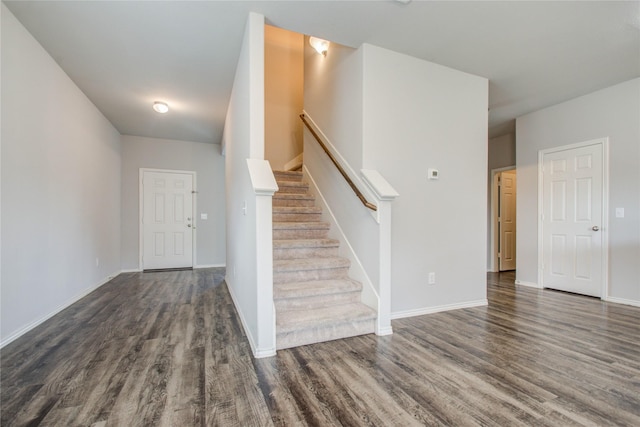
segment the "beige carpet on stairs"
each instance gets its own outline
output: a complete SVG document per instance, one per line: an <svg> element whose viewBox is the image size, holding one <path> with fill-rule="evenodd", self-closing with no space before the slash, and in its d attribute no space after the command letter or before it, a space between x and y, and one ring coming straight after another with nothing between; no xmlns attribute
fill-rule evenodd
<svg viewBox="0 0 640 427"><path fill-rule="evenodd" d="M328 238L330 226L321 220L322 210L315 206L315 197L308 192L308 185L302 181L303 172L274 172L279 188L273 199L274 298L276 310L276 349L282 349L365 334L374 333L376 312L361 302L362 284L348 277L349 260L339 256L339 241Z"/></svg>

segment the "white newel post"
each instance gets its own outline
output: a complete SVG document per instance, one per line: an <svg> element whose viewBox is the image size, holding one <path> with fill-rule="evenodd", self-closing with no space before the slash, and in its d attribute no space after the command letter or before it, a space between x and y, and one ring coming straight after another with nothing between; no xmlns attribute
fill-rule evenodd
<svg viewBox="0 0 640 427"><path fill-rule="evenodd" d="M392 333L391 320L391 204L399 195L395 190L382 176L377 170L366 170L361 170L364 181L374 194L377 200L377 211L371 213L379 225L379 246L378 250L379 256L379 295L378 314L376 328L376 335L388 335Z"/></svg>
<svg viewBox="0 0 640 427"><path fill-rule="evenodd" d="M273 298L272 209L272 198L278 187L268 161L259 159L247 159L247 163L252 185L256 196L256 260L257 282L257 310L258 330L255 357L268 357L276 354L275 330L275 314Z"/></svg>

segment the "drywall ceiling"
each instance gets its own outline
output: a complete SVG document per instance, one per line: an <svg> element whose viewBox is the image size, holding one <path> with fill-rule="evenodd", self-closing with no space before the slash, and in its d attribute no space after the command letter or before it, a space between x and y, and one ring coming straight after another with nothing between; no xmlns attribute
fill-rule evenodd
<svg viewBox="0 0 640 427"><path fill-rule="evenodd" d="M640 2L506 1L502 2L414 1L408 4L386 0L382 1L185 1L167 2L145 1L5 1L8 7L121 133L153 137L219 143L248 12L253 11L263 14L269 24L298 32L317 36L352 47L368 43L400 52L490 79L490 138L512 132L514 117L633 78L640 76ZM173 108L169 114L161 116L151 110L153 100L165 100Z"/></svg>

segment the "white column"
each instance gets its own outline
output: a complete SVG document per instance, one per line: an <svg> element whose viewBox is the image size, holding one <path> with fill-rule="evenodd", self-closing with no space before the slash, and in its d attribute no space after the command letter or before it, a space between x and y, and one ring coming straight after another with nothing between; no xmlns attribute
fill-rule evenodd
<svg viewBox="0 0 640 427"><path fill-rule="evenodd" d="M273 298L272 209L272 197L278 187L268 161L259 159L247 159L247 163L251 180L256 197L256 252L257 306L257 326L256 347L253 354L257 358L273 356L276 354L275 327L275 314Z"/></svg>
<svg viewBox="0 0 640 427"><path fill-rule="evenodd" d="M379 225L379 246L378 250L379 256L379 292L378 313L376 327L376 335L387 335L392 334L391 317L391 204L399 194L395 190L382 176L377 170L361 170L364 181L374 194L376 198L377 210L372 213L376 221Z"/></svg>

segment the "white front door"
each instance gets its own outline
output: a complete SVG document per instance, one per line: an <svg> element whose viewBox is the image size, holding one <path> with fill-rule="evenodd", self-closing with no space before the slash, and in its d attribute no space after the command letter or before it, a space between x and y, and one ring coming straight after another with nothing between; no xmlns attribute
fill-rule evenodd
<svg viewBox="0 0 640 427"><path fill-rule="evenodd" d="M506 171L500 173L499 180L499 216L498 220L499 232L499 271L516 270L516 171Z"/></svg>
<svg viewBox="0 0 640 427"><path fill-rule="evenodd" d="M602 143L582 147L544 153L542 157L542 282L543 287L594 296L601 297L603 285L603 183L604 157Z"/></svg>
<svg viewBox="0 0 640 427"><path fill-rule="evenodd" d="M188 173L144 171L142 181L143 194L142 215L142 269L156 269L193 267L193 175Z"/></svg>

